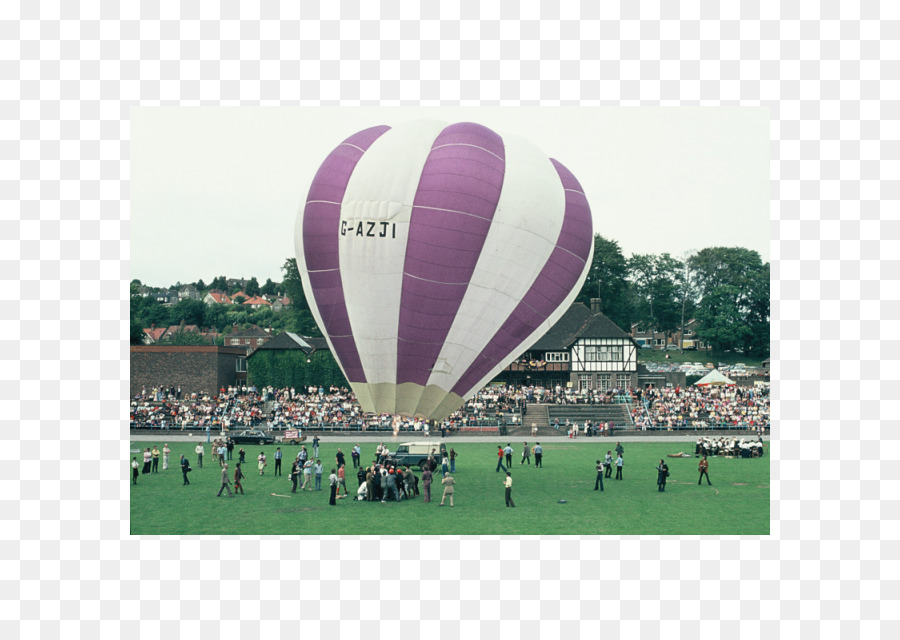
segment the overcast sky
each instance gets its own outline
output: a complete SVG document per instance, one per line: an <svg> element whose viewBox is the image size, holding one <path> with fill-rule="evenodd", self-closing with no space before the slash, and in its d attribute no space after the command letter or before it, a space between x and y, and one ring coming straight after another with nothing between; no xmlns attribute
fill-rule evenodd
<svg viewBox="0 0 900 640"><path fill-rule="evenodd" d="M131 277L155 287L203 280L208 284L217 276L281 280L284 259L294 257L293 226L319 164L343 139L360 130L379 124L393 125L410 119L434 119L448 123L468 121L484 124L499 133L522 136L570 169L584 188L592 212L595 232L618 242L626 258L635 253L670 253L677 257L711 246L740 246L758 251L765 262L769 260L768 167L768 114L763 108L380 108L314 107L306 108L136 108L131 115Z"/></svg>

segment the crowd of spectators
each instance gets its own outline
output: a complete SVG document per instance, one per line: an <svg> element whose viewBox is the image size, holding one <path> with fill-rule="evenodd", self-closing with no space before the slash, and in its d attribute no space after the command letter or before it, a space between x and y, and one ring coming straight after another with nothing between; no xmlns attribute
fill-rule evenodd
<svg viewBox="0 0 900 640"><path fill-rule="evenodd" d="M270 386L259 389L251 385L222 387L216 395L194 392L183 394L180 388L162 386L145 389L131 400L130 414L132 426L174 429L262 428L279 430L292 429L337 429L420 432L430 435L430 430L442 429L448 432L466 428L514 424L522 420L529 403L564 405L606 404L625 402L631 405L634 424L641 429L734 427L769 428L769 394L767 388L723 387L670 387L648 389L575 390L558 385L550 388L516 385L489 385L480 390L459 409L440 424L431 425L419 419L383 414L365 414L351 391L342 387L274 388Z"/></svg>
<svg viewBox="0 0 900 640"><path fill-rule="evenodd" d="M633 404L632 417L637 428L644 429L713 428L747 427L753 429L768 429L770 421L770 400L768 387L710 386L684 388L680 387L653 388L644 392L644 402Z"/></svg>
<svg viewBox="0 0 900 640"><path fill-rule="evenodd" d="M702 437L697 440L695 448L695 456L712 456L721 455L748 458L755 457L762 457L764 454L764 447L761 438L754 440L748 440L744 438L723 437L713 438Z"/></svg>

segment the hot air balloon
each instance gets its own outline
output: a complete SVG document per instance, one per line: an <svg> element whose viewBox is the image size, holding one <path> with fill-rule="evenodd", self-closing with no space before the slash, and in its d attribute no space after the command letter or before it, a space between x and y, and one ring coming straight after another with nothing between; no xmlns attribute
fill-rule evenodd
<svg viewBox="0 0 900 640"><path fill-rule="evenodd" d="M564 314L581 288L590 265L593 248L593 228L588 202L576 178L560 163L519 137L501 136L480 124L415 121L392 127L376 126L349 136L326 157L312 182L304 209L298 214L295 230L297 262L310 309L364 411L396 414L439 420L449 415L542 335Z"/></svg>

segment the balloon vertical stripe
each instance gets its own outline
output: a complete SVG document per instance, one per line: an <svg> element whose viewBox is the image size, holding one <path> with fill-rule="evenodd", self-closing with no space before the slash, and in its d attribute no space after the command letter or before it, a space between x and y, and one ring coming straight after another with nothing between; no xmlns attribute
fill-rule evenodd
<svg viewBox="0 0 900 640"><path fill-rule="evenodd" d="M305 265L298 264L302 274L308 275L304 287L312 310L348 380L365 382L365 376L349 320L340 272L339 251L341 205L348 182L358 161L375 140L388 131L389 127L381 125L359 132L346 139L324 161L312 182L302 220L301 238Z"/></svg>
<svg viewBox="0 0 900 640"><path fill-rule="evenodd" d="M425 387L458 310L479 257L499 199L504 177L504 152L502 139L490 129L471 123L459 123L445 128L436 139L423 169L412 210L402 286L398 340L397 384L412 382Z"/></svg>

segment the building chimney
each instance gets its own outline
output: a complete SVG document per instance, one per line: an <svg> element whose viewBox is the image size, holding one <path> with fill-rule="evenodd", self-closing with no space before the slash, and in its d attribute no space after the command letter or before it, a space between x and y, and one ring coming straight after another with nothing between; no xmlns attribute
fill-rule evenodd
<svg viewBox="0 0 900 640"><path fill-rule="evenodd" d="M596 297L598 298L590 298L590 304L591 312L595 314L602 312L601 306L602 302L602 298Z"/></svg>

